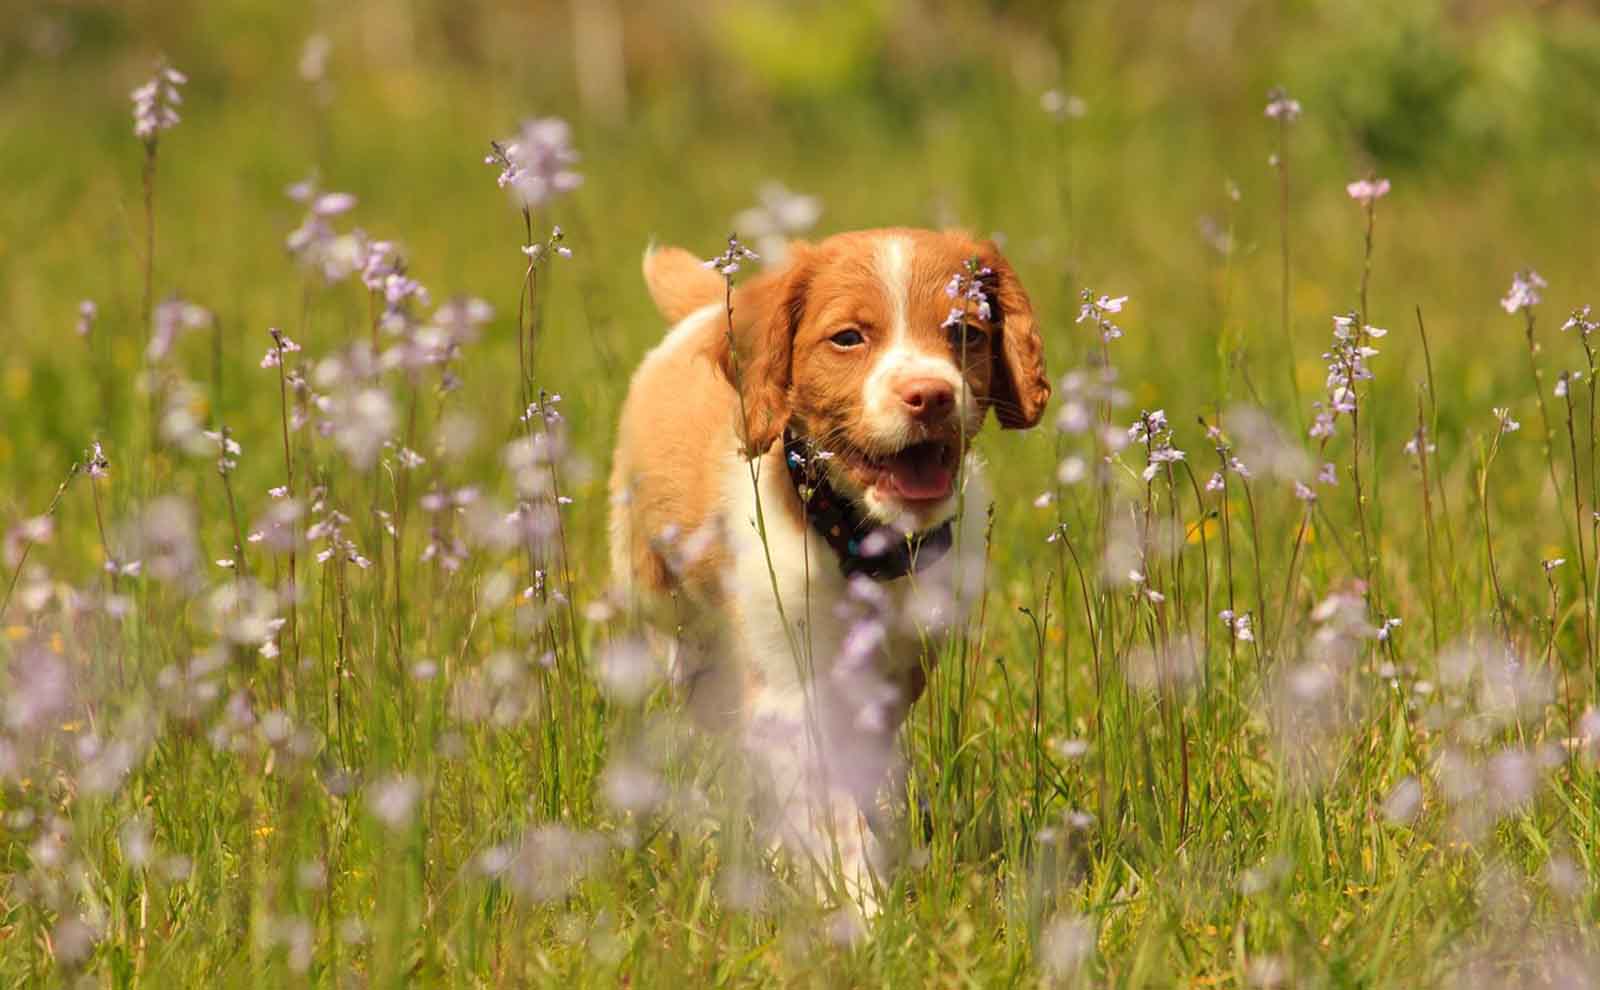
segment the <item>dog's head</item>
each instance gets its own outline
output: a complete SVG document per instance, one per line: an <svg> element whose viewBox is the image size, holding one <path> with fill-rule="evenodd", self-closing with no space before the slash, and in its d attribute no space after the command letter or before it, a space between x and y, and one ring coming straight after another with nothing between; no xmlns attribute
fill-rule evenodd
<svg viewBox="0 0 1600 990"><path fill-rule="evenodd" d="M716 358L741 395L750 457L768 450L787 428L833 456L826 460L830 482L877 519L925 530L955 513L955 479L970 439L992 407L1003 428L1028 428L1037 423L1050 396L1041 343L1028 297L996 245L953 232L891 229L837 235L815 245L793 244L784 269L763 274L740 287L733 298L733 333L719 342ZM976 270L979 289L972 299L949 294L953 278Z"/></svg>

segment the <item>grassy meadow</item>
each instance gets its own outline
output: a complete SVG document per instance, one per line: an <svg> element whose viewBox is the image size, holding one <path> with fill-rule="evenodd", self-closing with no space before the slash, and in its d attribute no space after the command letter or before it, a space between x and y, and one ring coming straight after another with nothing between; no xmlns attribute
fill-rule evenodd
<svg viewBox="0 0 1600 990"><path fill-rule="evenodd" d="M185 987L857 986L1590 987L1600 984L1600 483L1593 339L1600 165L1600 21L1586 4L1398 0L1081 2L661 2L19 0L0 29L0 753L0 986ZM902 862L865 925L769 848L735 754L691 732L606 569L606 482L616 412L633 365L664 331L637 270L651 241L719 253L775 179L821 206L805 237L874 226L958 226L1001 239L1040 316L1057 397L1037 430L981 436L996 496L975 617L940 657L902 735ZM581 182L522 210L483 159L531 118L566 120ZM131 97L166 58L187 81L159 80L139 137Z"/></svg>

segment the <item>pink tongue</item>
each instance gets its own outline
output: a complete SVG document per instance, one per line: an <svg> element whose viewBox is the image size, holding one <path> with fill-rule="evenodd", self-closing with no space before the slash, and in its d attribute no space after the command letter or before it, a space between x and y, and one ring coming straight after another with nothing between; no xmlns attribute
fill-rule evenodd
<svg viewBox="0 0 1600 990"><path fill-rule="evenodd" d="M946 497L950 492L952 484L952 472L937 455L921 455L901 454L890 460L887 466L888 479L894 491L902 498L918 501L928 501Z"/></svg>

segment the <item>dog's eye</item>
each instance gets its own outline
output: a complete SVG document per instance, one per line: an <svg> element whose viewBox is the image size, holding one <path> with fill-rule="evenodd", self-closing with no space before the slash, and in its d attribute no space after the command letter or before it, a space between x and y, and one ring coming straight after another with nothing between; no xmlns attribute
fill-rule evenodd
<svg viewBox="0 0 1600 990"><path fill-rule="evenodd" d="M959 353L964 349L970 351L983 347L987 341L987 335L981 328L969 323L959 323L946 328L953 349Z"/></svg>
<svg viewBox="0 0 1600 990"><path fill-rule="evenodd" d="M859 330L851 328L839 331L830 337L830 341L835 345L842 348L852 348L865 343L865 338Z"/></svg>

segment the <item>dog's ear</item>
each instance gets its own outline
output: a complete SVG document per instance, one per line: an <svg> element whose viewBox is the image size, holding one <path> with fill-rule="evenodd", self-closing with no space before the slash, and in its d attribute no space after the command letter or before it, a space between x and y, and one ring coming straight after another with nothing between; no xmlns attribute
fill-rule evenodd
<svg viewBox="0 0 1600 990"><path fill-rule="evenodd" d="M813 271L812 251L808 244L792 242L784 267L751 278L733 292L731 329L726 314L716 316L720 326L711 354L726 378L740 393L744 424L741 440L745 456L753 458L765 453L782 434L790 418L789 390L792 378L793 342L805 309L805 297Z"/></svg>
<svg viewBox="0 0 1600 990"><path fill-rule="evenodd" d="M991 301L999 312L995 314L1000 331L1000 343L995 356L996 365L990 399L1000 425L1008 429L1029 429L1040 421L1052 391L1045 368L1043 346L1031 304L1013 269L992 240L981 245L980 262L994 273L987 280Z"/></svg>

